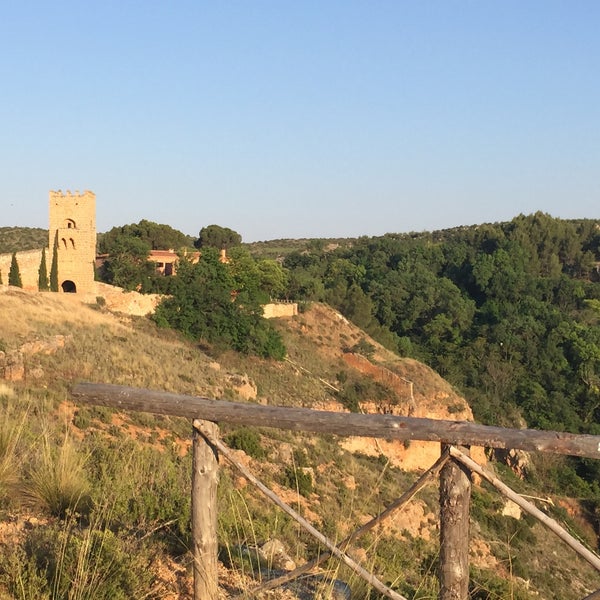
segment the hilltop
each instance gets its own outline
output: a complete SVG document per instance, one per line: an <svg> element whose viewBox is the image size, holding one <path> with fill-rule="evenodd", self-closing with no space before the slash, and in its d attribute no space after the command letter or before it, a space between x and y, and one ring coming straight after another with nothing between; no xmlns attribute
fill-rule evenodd
<svg viewBox="0 0 600 600"><path fill-rule="evenodd" d="M14 583L19 577L30 597L53 598L43 572L61 584L91 589L87 576L110 567L112 582L98 582L94 598L188 598L190 585L189 530L190 423L185 420L78 406L69 398L70 385L81 380L128 385L244 402L345 410L381 411L437 418L472 419L469 405L446 381L422 363L390 352L325 304L308 304L296 318L275 322L288 348L288 361L271 361L194 345L143 317L107 310L105 302L66 294L32 293L6 287L0 295L0 374L6 379L0 386L3 417L0 467L0 599L15 597ZM398 497L440 454L436 444L401 443L293 434L289 432L223 426L221 433L236 455L275 491L330 537L340 539ZM537 523L507 515L503 500L480 485L474 491L472 556L475 598L579 598L600 586L598 576L558 545ZM434 597L437 550L437 491L433 485L378 531L355 545L352 555L409 598ZM246 482L225 467L220 482L219 526L224 596L251 586L250 580L231 565L237 545L279 539L294 562L300 563L318 553L316 544L254 492ZM583 518L577 502L555 497L547 509L595 546L595 533ZM356 598L369 597L365 585L334 563L327 565L332 574L351 583ZM504 478L522 493L538 494L499 463ZM79 494L75 514L64 509L67 488ZM48 558L68 548L61 565ZM543 560L533 557L529 550L534 544ZM88 567L84 575L77 570L82 562ZM101 548L111 551L110 564Z"/></svg>

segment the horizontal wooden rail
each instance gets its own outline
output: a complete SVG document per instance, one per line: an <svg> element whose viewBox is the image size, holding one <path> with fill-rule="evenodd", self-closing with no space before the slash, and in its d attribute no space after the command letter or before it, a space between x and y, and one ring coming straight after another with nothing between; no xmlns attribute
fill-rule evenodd
<svg viewBox="0 0 600 600"><path fill-rule="evenodd" d="M77 401L116 408L219 422L346 436L356 436L402 440L431 441L454 445L476 446L546 452L600 459L600 436L584 435L526 429L507 429L499 427L486 426L464 421L437 420L389 415L321 411L303 408L269 406L247 403L239 403L107 384L79 383L72 389L72 396Z"/></svg>

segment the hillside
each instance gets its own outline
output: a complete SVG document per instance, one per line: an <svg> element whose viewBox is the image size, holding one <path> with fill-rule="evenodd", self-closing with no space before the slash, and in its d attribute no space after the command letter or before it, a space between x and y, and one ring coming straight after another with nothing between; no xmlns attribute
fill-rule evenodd
<svg viewBox="0 0 600 600"><path fill-rule="evenodd" d="M184 342L170 330L156 328L147 318L109 311L105 303L70 295L29 293L6 287L0 295L0 411L0 598L67 598L67 590L80 589L80 598L190 598L189 529L190 423L184 420L74 405L69 395L70 385L81 380L122 384L210 397L277 405L389 412L439 418L472 419L470 407L449 384L422 363L392 354L327 305L311 303L297 318L276 322L288 349L288 362L267 361L230 352L214 355L212 349ZM222 426L222 436L254 473L330 537L339 539L397 498L440 453L435 444L381 442ZM504 502L485 487L476 486L473 501L473 598L580 598L600 586L600 579L531 520L503 515ZM354 557L409 598L436 598L437 522L437 491L433 485L378 531L358 542L352 550ZM224 466L220 485L219 522L224 598L252 586L250 577L231 566L237 545L281 540L293 562L300 563L318 554L317 545L254 492L245 482ZM556 497L547 506L553 517L564 520L595 548L596 538L576 502ZM355 598L375 597L351 574L332 562L328 572L350 583ZM541 496L501 465L496 465L509 484L526 494ZM296 597L289 591L264 597Z"/></svg>
<svg viewBox="0 0 600 600"><path fill-rule="evenodd" d="M21 251L39 249L48 246L48 230L39 228L13 227L0 227L0 254Z"/></svg>

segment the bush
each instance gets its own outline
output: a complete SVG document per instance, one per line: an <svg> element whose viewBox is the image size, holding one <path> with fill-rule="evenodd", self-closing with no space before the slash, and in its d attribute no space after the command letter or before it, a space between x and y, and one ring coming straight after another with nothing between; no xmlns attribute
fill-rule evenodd
<svg viewBox="0 0 600 600"><path fill-rule="evenodd" d="M164 448L142 447L131 439L106 440L102 435L89 436L90 458L88 462L91 477L95 484L93 495L97 503L107 507L110 517L111 529L139 531L154 530L155 536L163 540L174 553L179 554L189 549L191 510L191 453L179 457L177 447Z"/></svg>
<svg viewBox="0 0 600 600"><path fill-rule="evenodd" d="M247 454L252 457L260 460L266 458L266 453L261 444L261 438L259 433L254 429L247 427L243 427L224 437L226 444L233 449L242 450Z"/></svg>
<svg viewBox="0 0 600 600"><path fill-rule="evenodd" d="M0 580L14 598L21 600L127 600L131 598L148 597L146 593L151 584L152 576L147 567L149 560L141 548L130 539L120 539L108 529L78 528L72 520L63 524L34 529L22 545L11 549L0 561Z"/></svg>
<svg viewBox="0 0 600 600"><path fill-rule="evenodd" d="M313 491L313 480L310 472L302 469L297 469L291 466L289 466L284 470L282 482L285 486L296 490L302 497L308 497Z"/></svg>

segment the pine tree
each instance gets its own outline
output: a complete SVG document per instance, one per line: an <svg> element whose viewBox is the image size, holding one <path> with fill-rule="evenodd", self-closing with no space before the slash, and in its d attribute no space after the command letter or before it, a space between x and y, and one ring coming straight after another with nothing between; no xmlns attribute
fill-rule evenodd
<svg viewBox="0 0 600 600"><path fill-rule="evenodd" d="M45 248L43 248L42 253L40 265L38 273L38 291L49 291L49 284L47 270L46 257Z"/></svg>
<svg viewBox="0 0 600 600"><path fill-rule="evenodd" d="M11 267L10 265L8 285L22 288L22 282L18 264L15 251L13 252L11 262Z"/></svg>
<svg viewBox="0 0 600 600"><path fill-rule="evenodd" d="M58 292L58 231L56 231L54 240L52 260L50 274L50 291L54 292Z"/></svg>

